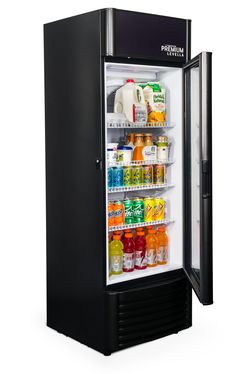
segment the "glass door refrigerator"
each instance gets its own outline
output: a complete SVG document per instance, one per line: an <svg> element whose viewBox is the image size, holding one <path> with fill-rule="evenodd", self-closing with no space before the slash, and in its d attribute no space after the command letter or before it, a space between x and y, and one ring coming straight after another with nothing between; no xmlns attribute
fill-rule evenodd
<svg viewBox="0 0 236 374"><path fill-rule="evenodd" d="M191 21L183 19L112 9L102 9L44 25L45 67L46 174L47 266L47 326L107 355L124 348L176 333L192 325L192 288L203 305L212 304L212 183L211 108L211 53L203 52L191 60Z"/></svg>

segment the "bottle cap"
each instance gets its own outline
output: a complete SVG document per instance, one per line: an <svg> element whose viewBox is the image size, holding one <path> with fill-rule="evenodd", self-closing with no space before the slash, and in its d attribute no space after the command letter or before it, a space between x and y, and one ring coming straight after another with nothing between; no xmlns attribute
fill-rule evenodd
<svg viewBox="0 0 236 374"><path fill-rule="evenodd" d="M137 232L140 231L138 232L143 231L143 227L137 227L136 230Z"/></svg>
<svg viewBox="0 0 236 374"><path fill-rule="evenodd" d="M138 231L137 234L139 236L144 236L145 235L144 231Z"/></svg>
<svg viewBox="0 0 236 374"><path fill-rule="evenodd" d="M126 233L125 236L127 238L132 238L132 233Z"/></svg>
<svg viewBox="0 0 236 374"><path fill-rule="evenodd" d="M121 233L121 231L119 230L115 230L114 232L113 230L113 235L120 235Z"/></svg>
<svg viewBox="0 0 236 374"><path fill-rule="evenodd" d="M120 239L120 235L115 234L114 236L113 234L113 239L115 240L119 240Z"/></svg>
<svg viewBox="0 0 236 374"><path fill-rule="evenodd" d="M160 226L159 228L158 226L158 231L163 232L167 229L166 228L165 226Z"/></svg>
<svg viewBox="0 0 236 374"><path fill-rule="evenodd" d="M144 133L143 136L146 137L152 137L154 135L151 133Z"/></svg>
<svg viewBox="0 0 236 374"><path fill-rule="evenodd" d="M156 232L154 229L150 229L149 228L148 233L153 234L157 233Z"/></svg>
<svg viewBox="0 0 236 374"><path fill-rule="evenodd" d="M125 229L124 232L127 233L131 233L133 231L130 229Z"/></svg>
<svg viewBox="0 0 236 374"><path fill-rule="evenodd" d="M130 147L126 145L122 146L120 146L116 149L119 150L123 150L132 151L132 147Z"/></svg>
<svg viewBox="0 0 236 374"><path fill-rule="evenodd" d="M130 83L134 83L134 80L132 79L127 79L127 81L125 82Z"/></svg>

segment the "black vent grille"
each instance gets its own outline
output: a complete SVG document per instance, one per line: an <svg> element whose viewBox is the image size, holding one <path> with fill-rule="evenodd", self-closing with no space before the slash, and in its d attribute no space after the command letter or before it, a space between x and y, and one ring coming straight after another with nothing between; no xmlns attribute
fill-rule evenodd
<svg viewBox="0 0 236 374"><path fill-rule="evenodd" d="M120 349L171 334L179 331L191 325L191 292L188 283L185 278L177 281L166 284L144 289L120 293L118 297L117 314L117 329L118 347Z"/></svg>

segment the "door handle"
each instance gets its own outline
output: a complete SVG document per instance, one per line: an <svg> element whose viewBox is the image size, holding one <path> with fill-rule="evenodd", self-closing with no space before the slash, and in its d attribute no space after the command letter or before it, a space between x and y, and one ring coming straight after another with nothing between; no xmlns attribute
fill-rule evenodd
<svg viewBox="0 0 236 374"><path fill-rule="evenodd" d="M209 198L211 195L211 183L210 168L210 164L208 160L203 160L202 163L202 196L205 200L205 198Z"/></svg>
<svg viewBox="0 0 236 374"><path fill-rule="evenodd" d="M96 169L101 170L102 168L102 159L101 158L97 158L95 162L96 166Z"/></svg>

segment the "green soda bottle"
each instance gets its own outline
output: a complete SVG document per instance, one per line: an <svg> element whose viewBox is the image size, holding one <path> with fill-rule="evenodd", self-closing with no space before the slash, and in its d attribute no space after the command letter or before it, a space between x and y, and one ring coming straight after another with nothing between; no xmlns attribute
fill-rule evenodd
<svg viewBox="0 0 236 374"><path fill-rule="evenodd" d="M123 270L123 244L120 239L120 235L118 234L113 234L113 239L109 244L109 257L110 267L109 265L110 271L110 275L117 275L122 274Z"/></svg>

